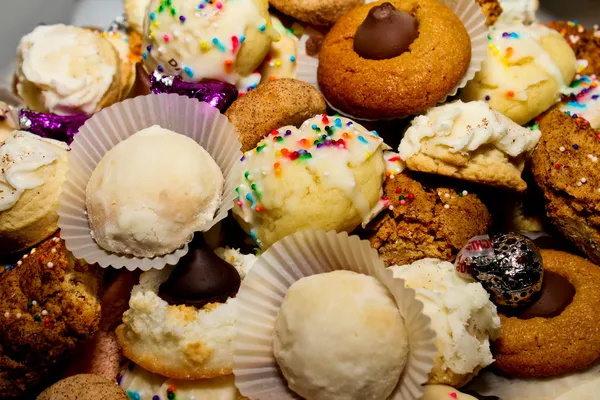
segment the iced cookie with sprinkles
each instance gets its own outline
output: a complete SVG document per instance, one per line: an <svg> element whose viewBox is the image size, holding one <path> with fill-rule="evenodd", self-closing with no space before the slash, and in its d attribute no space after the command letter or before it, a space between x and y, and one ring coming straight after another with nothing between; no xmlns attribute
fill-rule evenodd
<svg viewBox="0 0 600 400"><path fill-rule="evenodd" d="M576 72L576 61L575 54L563 37L555 31L542 25L525 26L521 22L497 24L490 29L488 52L481 71L477 73L475 77L462 91L461 98L466 101L484 100L493 108L510 118L520 125L524 125L554 105L560 97L560 91L566 88L572 81Z"/></svg>
<svg viewBox="0 0 600 400"><path fill-rule="evenodd" d="M571 116L575 118L579 117L584 119L589 122L592 129L600 130L600 90L598 78L594 75L589 76L578 76L572 83L569 88L564 90L559 109Z"/></svg>
<svg viewBox="0 0 600 400"><path fill-rule="evenodd" d="M143 54L147 68L151 71L156 70L170 74L179 73L187 81L200 81L204 79L214 79L237 85L240 91L244 92L258 85L261 80L260 72L256 71L270 50L272 41L280 40L279 33L273 28L266 0L225 0L215 1L203 0L199 1L179 0L152 0L149 6L145 29L145 40L146 50Z"/></svg>
<svg viewBox="0 0 600 400"><path fill-rule="evenodd" d="M298 53L297 48L299 44L299 39L294 33L293 29L286 28L277 16L271 15L274 29L280 34L280 41L275 41L271 44L271 48L268 54L260 68L261 76L261 84L271 80L283 78L296 78L297 61Z"/></svg>
<svg viewBox="0 0 600 400"><path fill-rule="evenodd" d="M574 118L556 109L543 116L539 122L542 136L532 156L532 170L536 183L543 193L546 204L546 212L552 223L569 239L595 263L600 263L600 217L598 210L600 203L600 175L598 167L598 159L600 155L600 136L584 119Z"/></svg>
<svg viewBox="0 0 600 400"><path fill-rule="evenodd" d="M267 248L281 238L298 231L307 229L344 231L351 232L362 223L367 223L372 216L372 210L380 201L385 173L385 163L382 151L384 142L377 134L346 118L319 115L304 122L299 128L287 126L274 130L251 151L246 152L242 160L242 170L238 192L238 200L233 212L243 229L263 248Z"/></svg>
<svg viewBox="0 0 600 400"><path fill-rule="evenodd" d="M576 21L553 21L546 26L559 32L567 41L574 51L578 60L583 60L583 69L578 72L584 75L600 74L600 29L597 24L592 29L587 29Z"/></svg>
<svg viewBox="0 0 600 400"><path fill-rule="evenodd" d="M101 272L98 268L74 259L59 237L49 239L30 251L14 265L5 270L0 277L0 356L0 398L20 398L42 381L56 364L65 359L82 342L92 337L99 326L101 308L99 294L101 279Z"/></svg>

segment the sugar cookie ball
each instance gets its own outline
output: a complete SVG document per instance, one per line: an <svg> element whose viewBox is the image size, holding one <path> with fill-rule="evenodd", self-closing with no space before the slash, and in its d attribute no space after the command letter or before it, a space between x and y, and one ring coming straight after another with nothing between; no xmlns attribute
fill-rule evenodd
<svg viewBox="0 0 600 400"><path fill-rule="evenodd" d="M520 125L524 125L551 107L560 98L560 91L570 84L576 72L576 59L573 50L559 33L544 26L538 25L525 26L521 23L498 24L491 28L489 34L490 39L487 57L481 70L463 91L461 96L464 101L486 100L491 107L507 116Z"/></svg>
<svg viewBox="0 0 600 400"><path fill-rule="evenodd" d="M156 126L138 132L118 144L107 153L96 167L88 183L86 203L93 238L103 249L116 253L133 255L139 257L152 257L172 252L189 241L195 231L200 231L213 220L215 212L220 205L224 179L220 168L208 153L191 138Z"/></svg>
<svg viewBox="0 0 600 400"><path fill-rule="evenodd" d="M273 337L274 355L291 389L308 400L342 400L387 399L396 386L407 361L408 353L408 339L405 325L394 300L384 286L374 278L349 271L336 271L330 273L315 275L301 279L291 286L278 314Z"/></svg>
<svg viewBox="0 0 600 400"><path fill-rule="evenodd" d="M304 122L299 129L291 125L274 131L260 142L255 149L245 153L242 164L237 204L234 208L234 216L246 232L250 234L261 247L266 248L285 236L304 229L347 231L351 233L359 224L368 222L372 217L372 210L380 200L385 172L385 163L382 150L383 141L380 137L348 119L320 115Z"/></svg>

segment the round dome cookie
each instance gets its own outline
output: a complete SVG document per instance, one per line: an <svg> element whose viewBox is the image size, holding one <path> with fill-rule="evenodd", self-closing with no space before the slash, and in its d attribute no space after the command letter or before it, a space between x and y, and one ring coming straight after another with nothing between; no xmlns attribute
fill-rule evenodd
<svg viewBox="0 0 600 400"><path fill-rule="evenodd" d="M100 376L89 374L80 374L62 380L48 388L37 397L37 400L127 400L128 398L123 390L107 379Z"/></svg>
<svg viewBox="0 0 600 400"><path fill-rule="evenodd" d="M490 26L495 24L504 10L498 0L476 0L481 7L482 11L486 18L486 25Z"/></svg>
<svg viewBox="0 0 600 400"><path fill-rule="evenodd" d="M491 223L491 217L486 207L475 194L468 193L466 190L449 187L443 184L428 180L427 176L405 172L387 180L384 184L384 198L389 201L388 208L366 227L364 235L370 242L372 247L377 249L381 258L387 266L408 264L423 258L436 258L449 261L453 261L458 253L471 237L486 233Z"/></svg>
<svg viewBox="0 0 600 400"><path fill-rule="evenodd" d="M600 270L597 266L582 258L565 252L550 250L541 250L545 271L542 293L537 303L522 311L520 316L500 315L502 327L501 337L493 343L492 349L496 360L495 367L506 375L522 378L541 378L562 375L567 373L585 369L600 358L600 342L597 328L600 308Z"/></svg>
<svg viewBox="0 0 600 400"><path fill-rule="evenodd" d="M123 2L126 20L130 28L136 32L142 34L144 29L144 22L147 8L151 0L124 0Z"/></svg>
<svg viewBox="0 0 600 400"><path fill-rule="evenodd" d="M570 84L576 73L576 61L575 54L560 34L542 25L525 26L521 23L500 23L490 28L488 53L481 69L461 92L461 98L465 101L485 100L492 108L508 117L520 125L524 125L554 105L560 96L560 91Z"/></svg>
<svg viewBox="0 0 600 400"><path fill-rule="evenodd" d="M370 119L389 119L403 117L428 108L445 98L455 87L467 70L471 59L471 42L467 31L457 16L443 4L434 0L395 0L390 2L379 2L355 8L342 17L326 36L320 51L318 78L320 89L332 106L357 118ZM389 27L394 30L394 36L385 33ZM357 50L357 41L361 43ZM403 43L394 43L399 40Z"/></svg>
<svg viewBox="0 0 600 400"><path fill-rule="evenodd" d="M269 4L281 12L294 18L300 21L319 26L332 26L341 17L347 12L353 8L357 7L364 4L365 0L273 0L269 0Z"/></svg>
<svg viewBox="0 0 600 400"><path fill-rule="evenodd" d="M552 223L570 240L594 262L600 263L600 215L598 211L600 204L600 175L597 164L600 153L600 144L597 131L591 128L585 120L571 117L555 108L540 119L539 124L542 136L532 156L532 171L536 183L544 195L546 206L546 212Z"/></svg>
<svg viewBox="0 0 600 400"><path fill-rule="evenodd" d="M238 132L243 152L254 149L262 139L274 130L284 126L300 126L305 120L326 112L326 103L322 95L312 86L299 80L283 78L262 84L247 94L237 99L225 113Z"/></svg>
<svg viewBox="0 0 600 400"><path fill-rule="evenodd" d="M600 75L600 30L597 25L591 29L587 29L582 25L574 21L553 21L546 26L557 31L561 34L573 49L578 60L582 60L586 61L581 66L586 68L577 72L584 75Z"/></svg>
<svg viewBox="0 0 600 400"><path fill-rule="evenodd" d="M74 259L60 238L55 237L47 240L23 256L16 264L4 268L0 281L0 314L3 318L0 327L0 398L9 398L23 396L28 390L32 389L53 370L56 364L64 360L79 344L92 337L99 327L101 310L99 294L102 277L100 269Z"/></svg>

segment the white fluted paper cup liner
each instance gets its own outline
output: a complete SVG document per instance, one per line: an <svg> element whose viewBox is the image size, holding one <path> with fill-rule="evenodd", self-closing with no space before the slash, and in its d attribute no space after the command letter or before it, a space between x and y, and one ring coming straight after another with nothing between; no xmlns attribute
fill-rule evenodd
<svg viewBox="0 0 600 400"><path fill-rule="evenodd" d="M288 387L274 357L272 347L272 337L277 315L290 286L303 277L344 269L375 277L384 284L393 296L405 321L409 342L409 354L407 363L391 399L400 400L420 399L423 393L422 385L427 381L436 351L435 343L436 335L430 327L430 320L423 312L423 304L415 298L415 291L406 287L403 280L394 278L367 241L362 241L356 236L350 236L346 233L315 231L303 231L286 237L273 245L261 255L243 282L237 297L238 315L236 325L236 337L234 343L234 371L237 386L242 394L252 400L281 400L299 398Z"/></svg>
<svg viewBox="0 0 600 400"><path fill-rule="evenodd" d="M152 94L126 100L111 106L95 114L82 126L71 145L69 168L60 198L58 211L61 236L65 241L67 247L76 258L105 267L149 270L153 269L161 269L166 265L175 265L188 251L187 245L169 254L148 259L115 254L102 249L92 238L86 212L86 187L96 166L107 152L119 143L140 130L156 125L190 137L200 144L213 158L219 166L225 179L221 204L215 214L213 221L204 227L205 232L226 217L234 203L240 159L242 155L237 133L226 117L217 109L196 100L174 94Z"/></svg>
<svg viewBox="0 0 600 400"><path fill-rule="evenodd" d="M476 1L470 0L438 0L452 10L458 17L466 28L471 40L471 60L468 68L462 79L458 83L452 91L443 99L437 103L443 103L450 97L455 96L460 89L465 87L475 76L477 72L481 70L483 62L486 58L488 46L488 29L486 25L486 19L481 8ZM319 89L318 78L317 80L318 58L311 57L306 54L306 43L310 36L319 34L316 30L307 29L299 43L298 56L297 73L298 79L302 80L310 84ZM366 121L387 120L385 119L369 119L356 117L335 107L327 100L328 105L339 114L358 121ZM381 0L367 0L366 3L374 3Z"/></svg>

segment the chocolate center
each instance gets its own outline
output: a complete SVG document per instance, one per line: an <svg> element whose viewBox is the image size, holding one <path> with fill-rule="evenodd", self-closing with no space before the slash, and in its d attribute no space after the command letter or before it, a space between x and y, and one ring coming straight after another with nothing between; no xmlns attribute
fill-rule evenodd
<svg viewBox="0 0 600 400"><path fill-rule="evenodd" d="M354 37L354 51L361 57L366 59L377 60L390 59L398 56L405 52L414 41L418 35L418 22L413 16L403 11L396 9L391 3L387 2L371 9L367 17L359 27Z"/></svg>
<svg viewBox="0 0 600 400"><path fill-rule="evenodd" d="M234 267L217 256L210 248L206 246L200 234L190 244L190 250L179 262L171 274L168 280L161 285L159 291L159 296L172 305L186 305L200 308L209 303L218 302L223 303L230 297L235 296L240 287L241 281L239 274Z"/></svg>
<svg viewBox="0 0 600 400"><path fill-rule="evenodd" d="M542 288L538 299L533 303L524 309L517 315L519 319L529 319L537 317L548 318L552 318L561 314L572 301L575 294L575 289L569 281L561 275L545 269L544 274Z"/></svg>

